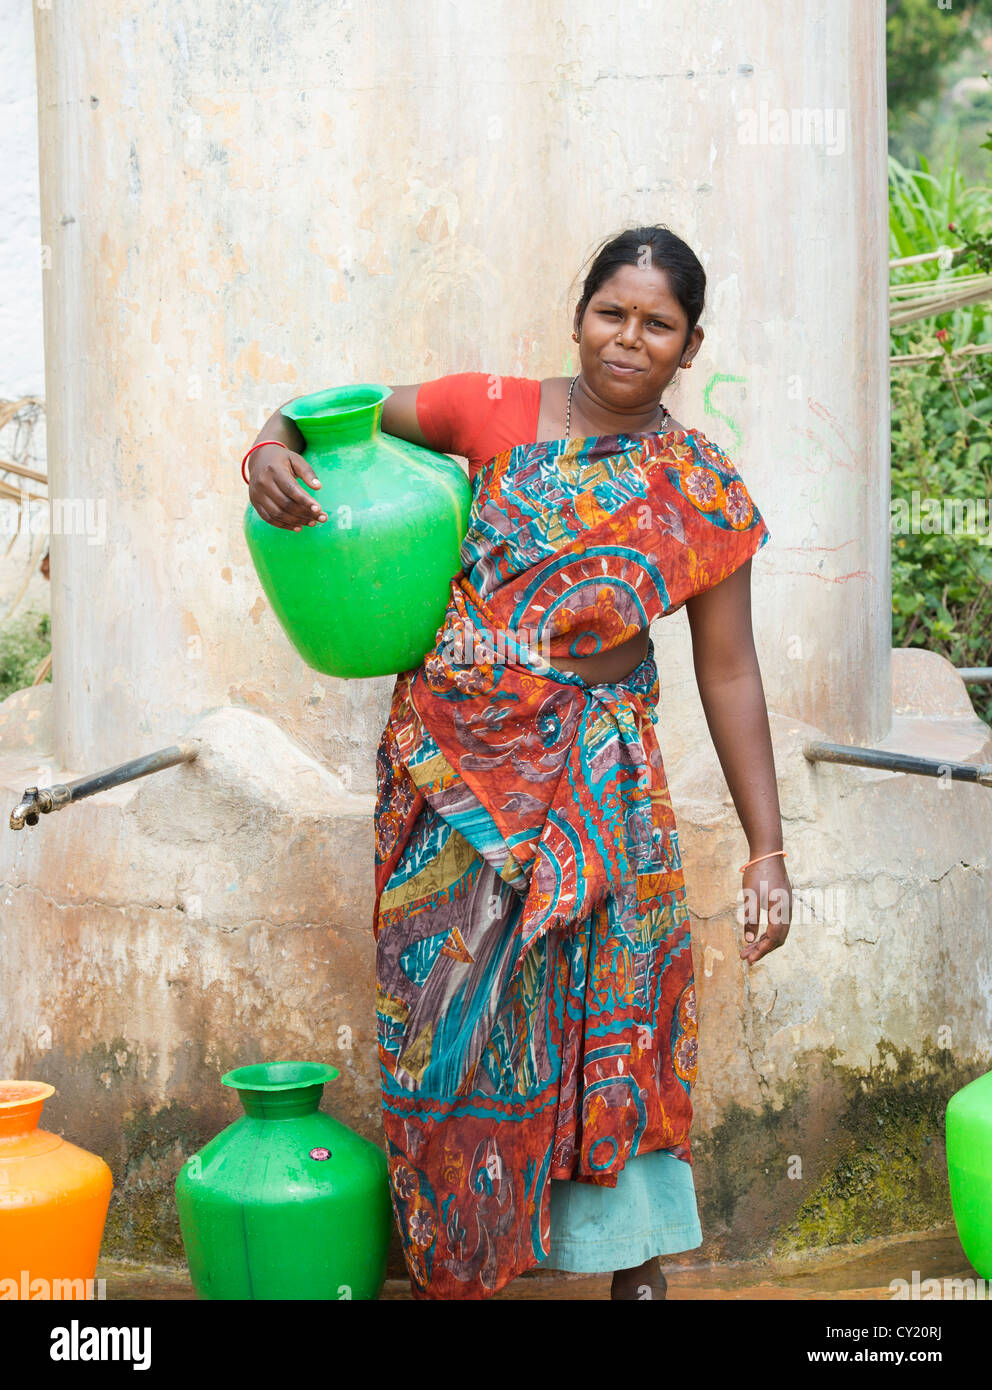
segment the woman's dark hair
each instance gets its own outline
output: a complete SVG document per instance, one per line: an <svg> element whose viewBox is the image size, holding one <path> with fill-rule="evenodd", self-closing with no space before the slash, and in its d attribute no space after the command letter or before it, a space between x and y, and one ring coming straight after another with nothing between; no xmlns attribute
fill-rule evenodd
<svg viewBox="0 0 992 1390"><path fill-rule="evenodd" d="M666 271L673 294L678 300L688 319L686 343L703 311L706 285L706 275L702 265L687 243L663 225L631 228L606 240L595 253L584 282L577 308L580 323L591 297L622 266L644 264L645 247L650 249L650 263L655 269Z"/></svg>

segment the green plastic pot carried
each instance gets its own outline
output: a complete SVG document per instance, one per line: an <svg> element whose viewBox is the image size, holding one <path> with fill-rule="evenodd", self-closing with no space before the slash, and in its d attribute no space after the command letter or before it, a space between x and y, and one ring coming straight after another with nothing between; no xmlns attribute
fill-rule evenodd
<svg viewBox="0 0 992 1390"><path fill-rule="evenodd" d="M401 672L417 666L434 644L450 599L450 580L461 571L460 548L468 527L473 492L463 469L455 460L380 431L382 404L392 392L385 386L364 384L334 388L302 397L283 408L282 414L295 421L304 438L303 455L321 481L320 489L298 483L320 503L328 521L295 531L269 525L249 503L244 522L247 545L263 590L286 636L306 663L318 672L343 678L361 678Z"/></svg>
<svg viewBox="0 0 992 1390"><path fill-rule="evenodd" d="M970 1082L951 1097L946 1108L946 1151L952 1208L961 1245L972 1266L982 1278L992 1280L992 1071Z"/></svg>
<svg viewBox="0 0 992 1390"><path fill-rule="evenodd" d="M307 1062L283 1061L241 1067L222 1076L223 1084L236 1088L246 1113L183 1164L175 1185L180 1228L193 1285L199 1298L209 1300L375 1300L383 1285L392 1219L385 1153L319 1108L324 1084L339 1075L333 1066Z"/></svg>

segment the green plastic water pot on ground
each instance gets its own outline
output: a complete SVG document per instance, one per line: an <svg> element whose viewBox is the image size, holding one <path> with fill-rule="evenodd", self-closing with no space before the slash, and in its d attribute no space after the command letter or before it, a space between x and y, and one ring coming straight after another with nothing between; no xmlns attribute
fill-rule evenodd
<svg viewBox="0 0 992 1390"><path fill-rule="evenodd" d="M434 644L449 601L451 579L461 571L460 548L468 527L473 491L461 466L453 459L380 432L382 405L392 392L385 386L362 384L316 392L289 403L281 412L296 423L304 438L303 454L322 484L318 489L298 481L320 504L328 521L295 531L269 525L249 503L244 523L247 544L261 586L283 630L304 661L315 670L345 679L392 674L416 667Z"/></svg>
<svg viewBox="0 0 992 1390"><path fill-rule="evenodd" d="M946 1112L946 1150L951 1201L959 1239L969 1262L981 1277L992 1280L992 1071L965 1086L950 1098Z"/></svg>
<svg viewBox="0 0 992 1390"><path fill-rule="evenodd" d="M211 1300L375 1300L384 1281L392 1218L385 1153L319 1108L324 1085L339 1074L333 1066L307 1062L282 1061L241 1067L222 1076L223 1083L237 1090L246 1113L185 1162L175 1182L180 1228L193 1285L199 1298Z"/></svg>

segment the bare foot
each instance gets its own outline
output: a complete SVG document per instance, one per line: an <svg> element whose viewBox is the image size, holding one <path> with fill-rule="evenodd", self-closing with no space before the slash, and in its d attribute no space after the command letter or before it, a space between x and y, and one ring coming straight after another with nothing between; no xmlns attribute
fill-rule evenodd
<svg viewBox="0 0 992 1390"><path fill-rule="evenodd" d="M611 1300L648 1300L667 1299L667 1281L658 1262L658 1257L653 1257L641 1265L634 1268L615 1271L613 1276L611 1290Z"/></svg>

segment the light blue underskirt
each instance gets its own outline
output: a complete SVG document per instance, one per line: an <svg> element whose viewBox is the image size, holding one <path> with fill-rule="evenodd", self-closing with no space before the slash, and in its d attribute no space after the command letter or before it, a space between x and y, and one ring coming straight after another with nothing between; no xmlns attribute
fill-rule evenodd
<svg viewBox="0 0 992 1390"><path fill-rule="evenodd" d="M618 1176L616 1188L568 1180L551 1179L550 1255L542 1264L549 1268L580 1273L598 1273L638 1267L654 1255L665 1255L698 1248L702 1242L691 1164L662 1149L630 1158Z"/></svg>

